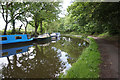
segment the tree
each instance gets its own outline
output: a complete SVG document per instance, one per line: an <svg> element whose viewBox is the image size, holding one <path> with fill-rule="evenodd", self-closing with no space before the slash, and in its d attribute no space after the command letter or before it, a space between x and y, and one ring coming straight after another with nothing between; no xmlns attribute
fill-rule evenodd
<svg viewBox="0 0 120 80"><path fill-rule="evenodd" d="M30 15L28 13L27 15L27 11L24 15L18 16L20 17L16 20L20 20L23 24L25 28L25 35L27 32L27 27L30 22L28 19Z"/></svg>
<svg viewBox="0 0 120 80"><path fill-rule="evenodd" d="M16 2L15 2L11 4L13 5L10 6L10 13L11 11L10 15L11 19L11 24L12 22L13 28L12 32L14 35L15 31L15 20L20 20L20 17L24 17L22 20L26 22L28 25L28 22L26 18L28 16L25 16L27 12L28 6L27 7L28 3L22 2L24 3Z"/></svg>
<svg viewBox="0 0 120 80"><path fill-rule="evenodd" d="M5 27L4 34L6 34L8 23L10 23L11 21L13 28L12 33L15 34L15 19L16 21L19 17L21 15L26 14L24 13L28 10L25 8L29 7L26 5L29 3L22 2L24 3L16 2L4 2L0 3L0 4L2 8L2 16L4 20L6 23Z"/></svg>
<svg viewBox="0 0 120 80"><path fill-rule="evenodd" d="M57 19L58 15L60 12L59 6L60 7L59 3L51 2L50 3L44 2L33 2L35 3L31 3L30 9L30 13L31 12L33 16L32 17L35 23L35 34L37 34L37 31L39 24L41 28L41 34L42 32L42 23L43 21L50 22L51 22Z"/></svg>
<svg viewBox="0 0 120 80"><path fill-rule="evenodd" d="M2 8L0 9L2 9L1 13L2 13L3 20L4 20L6 24L5 23L4 35L6 35L6 34L8 23L11 21L9 20L8 19L9 10L8 9L11 4L11 2L3 2L1 3L0 1L0 4Z"/></svg>
<svg viewBox="0 0 120 80"><path fill-rule="evenodd" d="M68 20L65 20L66 25L65 23L64 27L67 27L65 28L72 31L69 32L76 31L74 32L85 33L91 33L89 34L96 33L102 33L107 31L108 32L111 34L118 34L120 31L119 25L118 22L120 18L118 15L120 14L120 3L118 2L114 3L110 2L106 3L98 2L94 3L86 2L82 3L84 2L74 2L72 5L67 8L69 20L72 22L68 22Z"/></svg>

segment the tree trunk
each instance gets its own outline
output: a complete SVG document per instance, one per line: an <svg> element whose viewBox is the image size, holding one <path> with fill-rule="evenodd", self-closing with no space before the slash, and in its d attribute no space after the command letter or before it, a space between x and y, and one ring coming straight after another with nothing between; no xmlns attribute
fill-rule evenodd
<svg viewBox="0 0 120 80"><path fill-rule="evenodd" d="M6 21L6 23L4 31L4 35L6 35L7 27L8 23Z"/></svg>
<svg viewBox="0 0 120 80"><path fill-rule="evenodd" d="M37 35L38 24L36 20L35 23L35 35Z"/></svg>
<svg viewBox="0 0 120 80"><path fill-rule="evenodd" d="M25 35L27 32L27 24L25 27Z"/></svg>
<svg viewBox="0 0 120 80"><path fill-rule="evenodd" d="M27 19L25 19L26 21L25 31L25 35L27 32L27 26L29 22L28 23Z"/></svg>
<svg viewBox="0 0 120 80"><path fill-rule="evenodd" d="M22 23L19 28L19 34L22 27Z"/></svg>
<svg viewBox="0 0 120 80"><path fill-rule="evenodd" d="M16 33L15 28L15 20L12 20L13 29L12 32L14 35Z"/></svg>
<svg viewBox="0 0 120 80"><path fill-rule="evenodd" d="M41 32L42 35L42 30L43 32L42 27L42 19L40 22Z"/></svg>
<svg viewBox="0 0 120 80"><path fill-rule="evenodd" d="M4 31L4 35L6 35L7 28L8 24L8 1L6 4L6 9L7 7L6 12L6 17L5 21L6 23Z"/></svg>

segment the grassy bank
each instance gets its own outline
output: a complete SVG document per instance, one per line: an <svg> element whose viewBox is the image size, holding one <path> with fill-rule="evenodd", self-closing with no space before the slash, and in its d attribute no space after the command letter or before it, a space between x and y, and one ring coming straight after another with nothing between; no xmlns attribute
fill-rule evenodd
<svg viewBox="0 0 120 80"><path fill-rule="evenodd" d="M98 50L98 46L95 41L94 39L89 37L89 47L86 48L82 53L79 58L76 62L76 64L75 62L69 70L68 70L66 75L65 75L61 77L68 78L98 78L99 76L99 70L100 58L100 54Z"/></svg>

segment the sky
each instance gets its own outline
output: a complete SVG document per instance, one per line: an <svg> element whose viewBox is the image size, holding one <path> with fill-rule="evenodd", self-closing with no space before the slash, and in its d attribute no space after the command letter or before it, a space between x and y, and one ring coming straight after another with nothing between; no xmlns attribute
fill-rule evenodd
<svg viewBox="0 0 120 80"><path fill-rule="evenodd" d="M71 0L63 0L62 7L63 7L62 10L61 14L59 14L60 17L64 17L67 12L67 7L70 6L71 2L70 4ZM0 30L4 29L5 25L5 23L3 19L1 13L0 16ZM19 27L21 24L21 22L16 22L16 27ZM11 29L10 26L10 25L9 23L7 30ZM23 26L22 28L24 28Z"/></svg>
<svg viewBox="0 0 120 80"><path fill-rule="evenodd" d="M71 0L63 0L63 3L62 8L63 6L62 14L58 15L61 17L64 17L67 12L67 7L71 5Z"/></svg>

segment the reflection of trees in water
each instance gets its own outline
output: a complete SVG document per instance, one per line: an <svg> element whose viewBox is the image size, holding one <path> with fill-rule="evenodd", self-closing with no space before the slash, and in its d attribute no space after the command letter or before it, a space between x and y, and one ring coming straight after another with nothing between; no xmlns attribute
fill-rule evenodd
<svg viewBox="0 0 120 80"><path fill-rule="evenodd" d="M4 66L3 69L2 73L3 77L10 78L54 78L56 73L57 74L58 74L65 69L65 63L60 60L61 54L62 53L58 53L57 50L59 49L63 51L68 53L67 57L69 64L71 64L75 62L78 58L80 54L80 53L84 46L79 48L78 43L83 43L83 41L77 39L71 38L71 41L69 41L68 42L68 38L66 38L67 40L60 40L55 44L51 44L48 46L46 46L42 47L44 46L34 45L33 48L34 48L33 51L29 51L22 54L18 54L18 55L11 56L12 58L12 59L8 57L7 58L8 62L7 66ZM52 47L56 47L57 48L56 52L53 48L52 50Z"/></svg>
<svg viewBox="0 0 120 80"><path fill-rule="evenodd" d="M59 74L64 68L64 67L59 60L59 58L57 56L57 52L56 52L53 50L52 50L50 46L48 47L42 47L41 45L41 47L37 45L34 46L35 50L34 48L33 52L25 52L24 54L20 54L23 56L17 57L17 55L14 55L12 60L9 59L9 57L7 58L9 63L8 64L6 68L4 65L2 73L4 77L9 78L54 78L55 76L55 74ZM30 57L30 56L35 56L31 58Z"/></svg>
<svg viewBox="0 0 120 80"><path fill-rule="evenodd" d="M57 44L54 44L55 47L63 51L68 53L67 57L68 55L68 60L69 64L71 64L75 62L79 57L79 56L84 48L88 45L87 44L85 41L77 38L78 39L74 38L66 37L62 37L61 40L58 41ZM81 46L78 45L81 44ZM84 44L85 42L86 44Z"/></svg>

